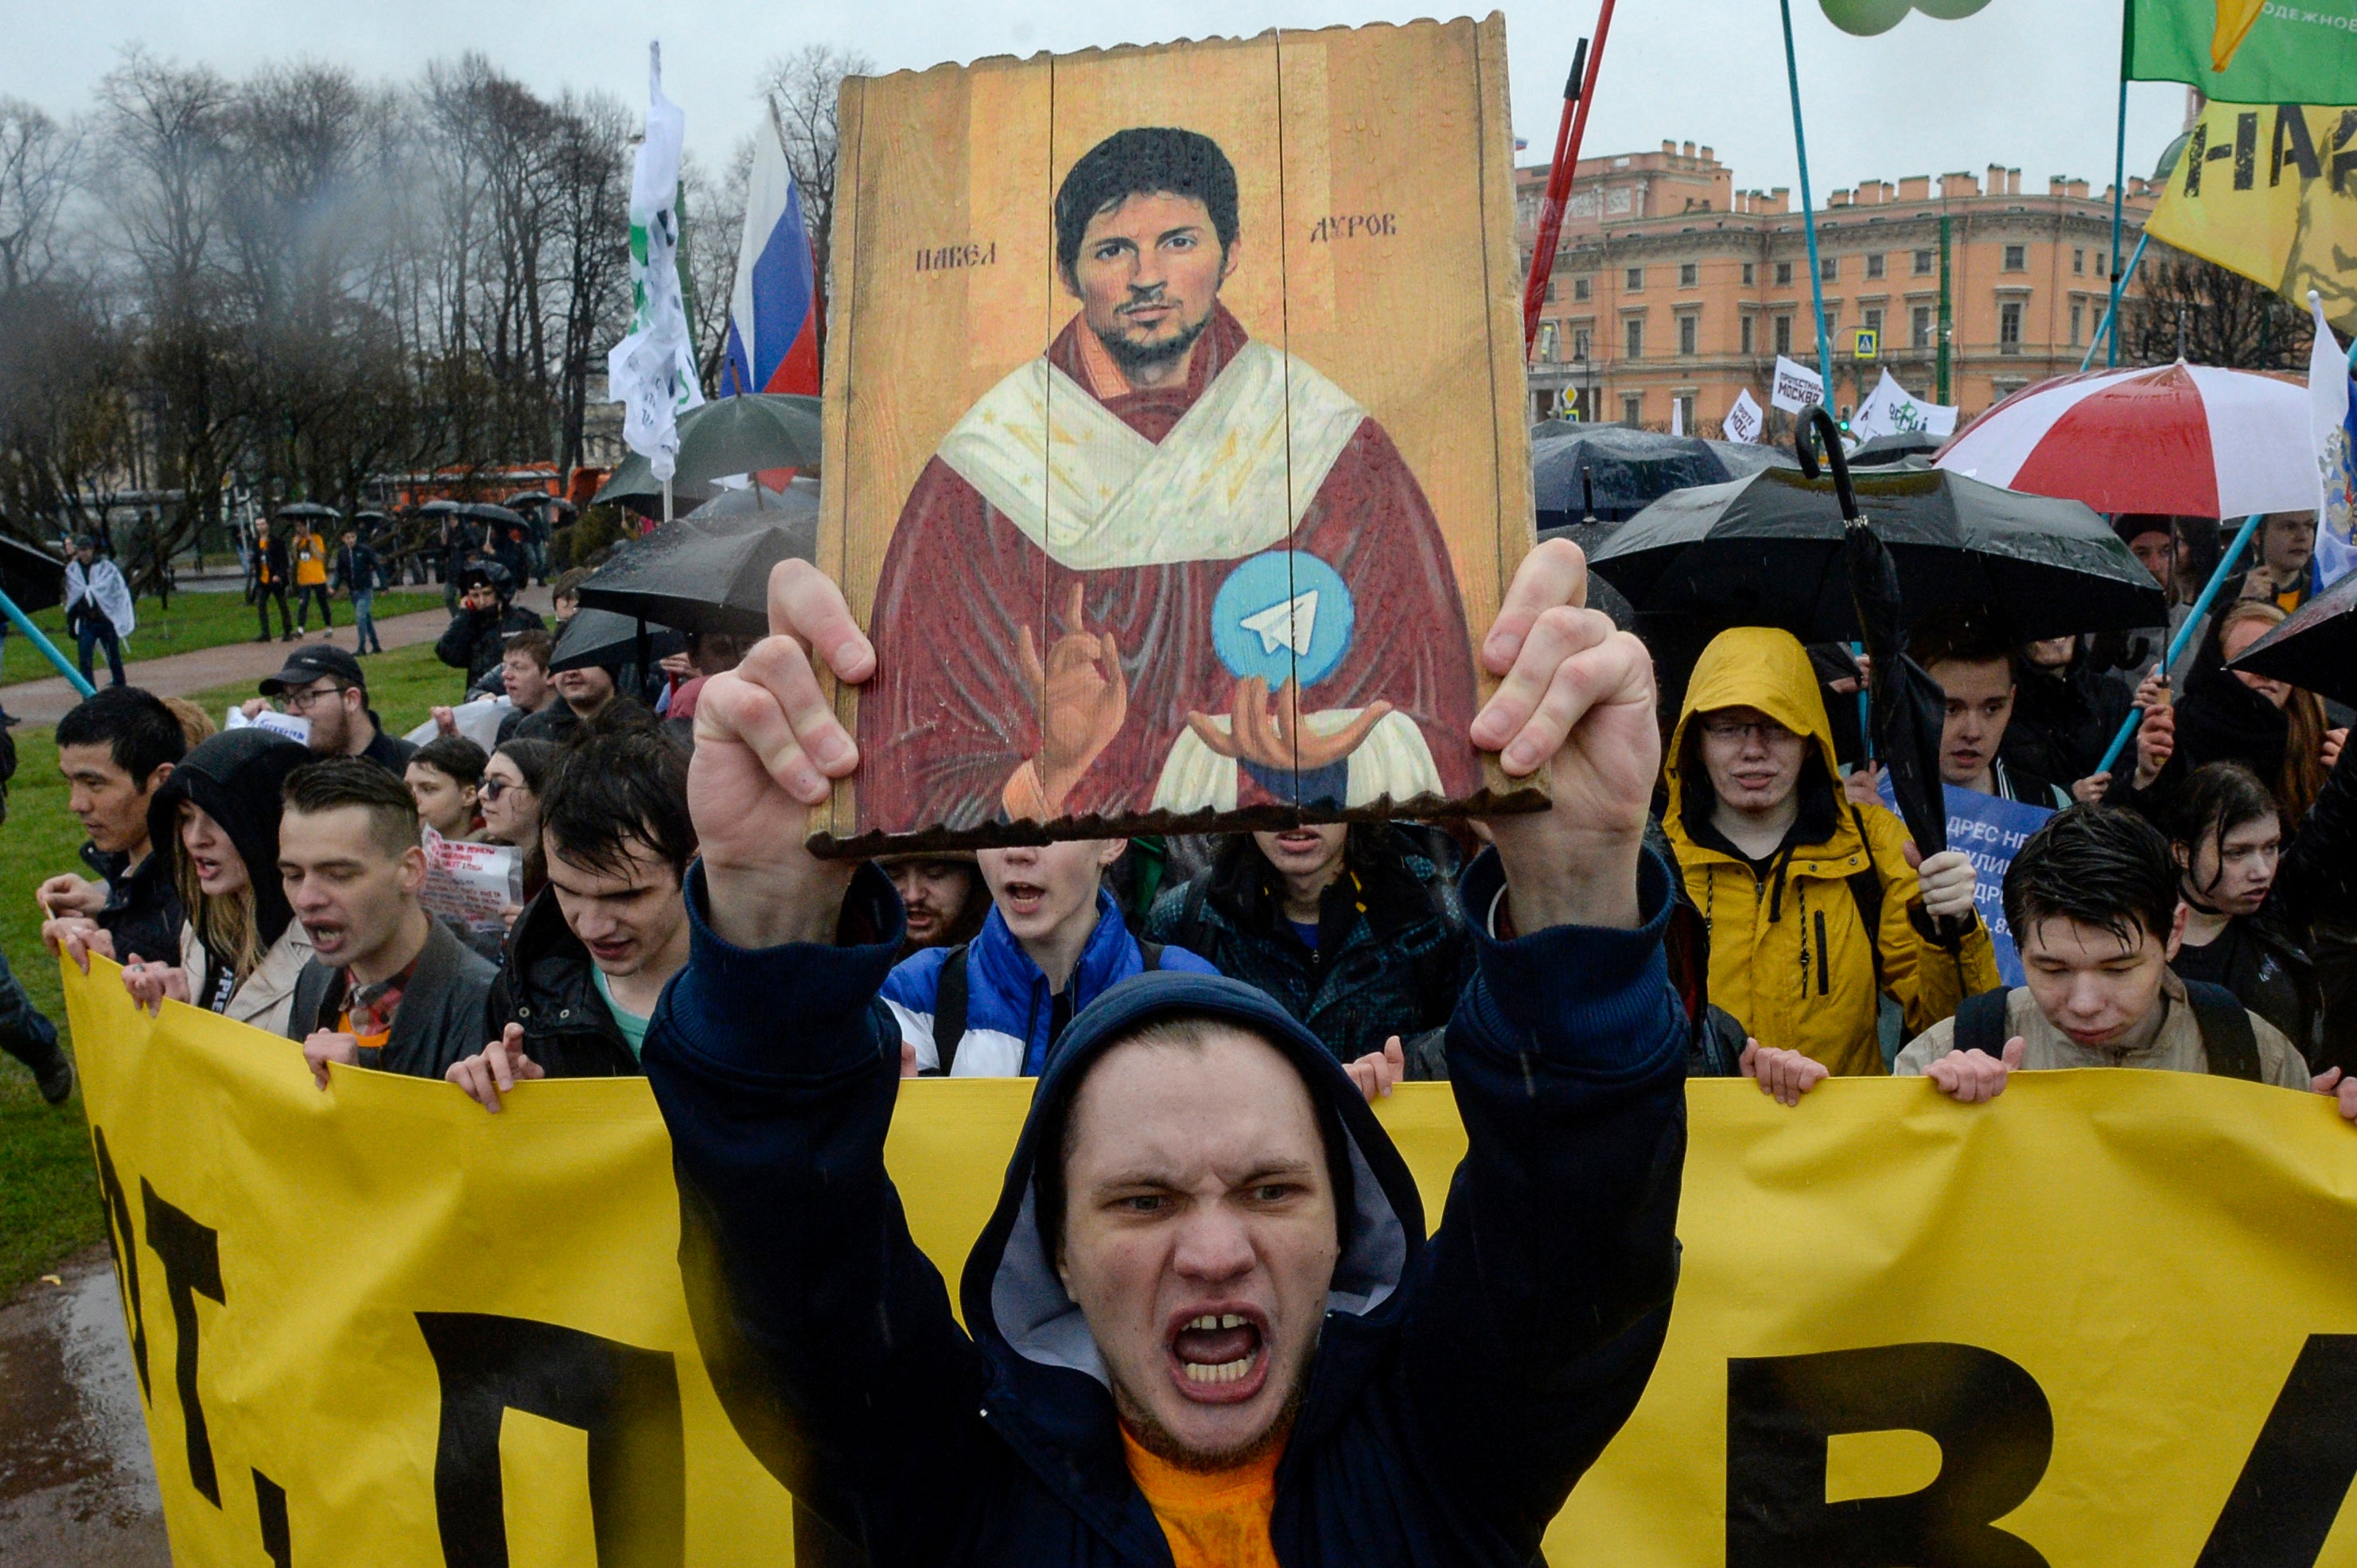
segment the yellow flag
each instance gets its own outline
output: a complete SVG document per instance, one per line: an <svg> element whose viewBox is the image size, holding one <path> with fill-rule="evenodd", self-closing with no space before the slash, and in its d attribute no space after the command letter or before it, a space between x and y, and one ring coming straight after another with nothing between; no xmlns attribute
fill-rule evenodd
<svg viewBox="0 0 2357 1568"><path fill-rule="evenodd" d="M1639 1408L1546 1534L1548 1562L1647 1568L1908 1563L2068 1567L2357 1562L2357 1509L2337 1524L2357 1452L2357 1138L2323 1097L2190 1075L2103 1069L2023 1075L1991 1106L1956 1106L1921 1079L1834 1079L1789 1110L1739 1080L1694 1084L1680 1229L1684 1262L1666 1347ZM817 1527L737 1435L701 1355L681 1281L679 1206L664 1126L643 1079L524 1083L494 1117L445 1084L342 1069L318 1091L293 1043L177 1004L148 1019L103 961L65 979L100 1183L175 1562L319 1568L505 1562L521 1568L789 1564ZM885 1152L916 1240L952 1283L992 1207L1033 1086L1021 1079L905 1082ZM1437 1215L1465 1140L1448 1085L1407 1084L1376 1108Z"/></svg>
<svg viewBox="0 0 2357 1568"><path fill-rule="evenodd" d="M2310 289L2320 295L2328 318L2344 333L2357 331L2357 107L2211 102L2194 126L2165 194L2147 224L2153 237L2274 288L2305 311Z"/></svg>

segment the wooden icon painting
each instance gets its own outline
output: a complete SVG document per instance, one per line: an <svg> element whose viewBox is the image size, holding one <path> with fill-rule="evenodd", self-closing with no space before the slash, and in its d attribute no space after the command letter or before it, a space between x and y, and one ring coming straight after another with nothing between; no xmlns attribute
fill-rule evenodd
<svg viewBox="0 0 2357 1568"><path fill-rule="evenodd" d="M1533 805L1466 737L1488 686L1473 650L1531 537L1501 19L1341 29L943 68L844 84L821 555L878 647L877 677L837 697L864 756L815 835L828 848L1228 828Z"/></svg>

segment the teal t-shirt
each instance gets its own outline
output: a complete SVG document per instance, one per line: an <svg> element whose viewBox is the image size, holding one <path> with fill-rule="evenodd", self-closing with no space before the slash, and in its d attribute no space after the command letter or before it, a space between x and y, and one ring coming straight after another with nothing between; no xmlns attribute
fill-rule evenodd
<svg viewBox="0 0 2357 1568"><path fill-rule="evenodd" d="M604 972L593 968L595 984L601 998L606 1004L635 1059L640 1057L651 1020L650 1016L629 1012L616 1002Z"/></svg>

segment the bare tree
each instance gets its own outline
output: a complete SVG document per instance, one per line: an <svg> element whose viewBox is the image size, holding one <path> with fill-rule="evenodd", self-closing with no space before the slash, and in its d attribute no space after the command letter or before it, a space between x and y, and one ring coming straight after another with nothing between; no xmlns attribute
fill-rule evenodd
<svg viewBox="0 0 2357 1568"><path fill-rule="evenodd" d="M708 392L719 389L748 199L753 145L748 137L739 143L723 174L716 181L693 156L683 159L682 265L690 316L689 328L701 381Z"/></svg>
<svg viewBox="0 0 2357 1568"><path fill-rule="evenodd" d="M0 295L9 295L47 280L59 261L59 218L77 177L81 145L79 132L61 127L40 108L18 99L0 97Z"/></svg>
<svg viewBox="0 0 2357 1568"><path fill-rule="evenodd" d="M2255 370L2293 370L2306 367L2312 336L2311 318L2268 286L2197 257L2171 252L2148 257L2134 281L2136 292L2123 304L2122 342L2126 357L2140 363L2165 363L2180 359L2191 363Z"/></svg>

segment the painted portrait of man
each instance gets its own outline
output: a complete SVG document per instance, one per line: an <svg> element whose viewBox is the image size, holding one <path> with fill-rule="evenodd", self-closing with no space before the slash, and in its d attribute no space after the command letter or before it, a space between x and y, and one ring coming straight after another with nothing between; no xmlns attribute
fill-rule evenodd
<svg viewBox="0 0 2357 1568"><path fill-rule="evenodd" d="M870 620L880 671L859 704L859 831L894 832L1071 818L1122 819L1279 807L1325 811L1473 793L1480 767L1466 738L1477 694L1464 612L1442 531L1422 488L1383 427L1331 379L1253 333L1220 301L1222 285L1254 257L1275 266L1239 229L1236 170L1219 145L1194 130L1144 126L1118 131L1086 151L1059 183L1054 203L1056 278L1079 306L1041 355L1004 377L952 426L909 490L886 552Z"/></svg>

